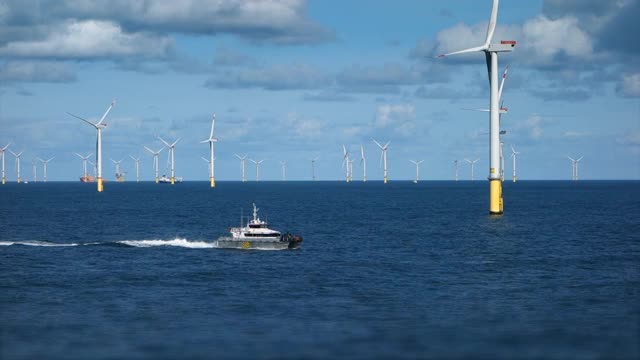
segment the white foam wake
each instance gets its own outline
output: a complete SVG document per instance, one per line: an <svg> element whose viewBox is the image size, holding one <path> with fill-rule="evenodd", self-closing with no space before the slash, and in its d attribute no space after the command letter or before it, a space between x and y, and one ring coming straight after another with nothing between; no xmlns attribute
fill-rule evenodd
<svg viewBox="0 0 640 360"><path fill-rule="evenodd" d="M216 248L218 244L214 242L194 241L189 241L183 238L183 239L176 238L172 240L133 240L117 241L120 243L135 247L144 247L167 246L173 246L189 248Z"/></svg>
<svg viewBox="0 0 640 360"><path fill-rule="evenodd" d="M77 246L80 244L74 243L55 243L43 241L0 241L0 246L22 245L29 246L33 246L56 247L60 247Z"/></svg>

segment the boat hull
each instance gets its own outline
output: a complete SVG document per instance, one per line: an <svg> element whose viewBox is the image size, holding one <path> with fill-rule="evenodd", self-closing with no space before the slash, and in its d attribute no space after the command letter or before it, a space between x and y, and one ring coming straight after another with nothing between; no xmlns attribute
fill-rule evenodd
<svg viewBox="0 0 640 360"><path fill-rule="evenodd" d="M241 249L276 250L294 249L300 245L301 239L297 240L282 240L279 238L243 238L221 237L217 240L217 247L220 248Z"/></svg>

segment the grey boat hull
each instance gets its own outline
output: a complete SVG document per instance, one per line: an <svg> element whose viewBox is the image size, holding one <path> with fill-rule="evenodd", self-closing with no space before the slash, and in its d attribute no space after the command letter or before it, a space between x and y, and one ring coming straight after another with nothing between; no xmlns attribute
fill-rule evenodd
<svg viewBox="0 0 640 360"><path fill-rule="evenodd" d="M298 247L296 243L295 246L291 246L289 241L282 241L278 238L274 239L240 239L228 237L222 237L217 240L217 248L244 249L249 249L272 250L281 250Z"/></svg>

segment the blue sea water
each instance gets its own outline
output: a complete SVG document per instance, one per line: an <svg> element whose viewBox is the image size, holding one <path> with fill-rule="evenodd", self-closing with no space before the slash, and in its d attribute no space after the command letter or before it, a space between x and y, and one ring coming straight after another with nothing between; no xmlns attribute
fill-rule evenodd
<svg viewBox="0 0 640 360"><path fill-rule="evenodd" d="M94 184L68 183L8 184L0 187L0 358L5 359L302 359L453 358L638 359L640 350L640 182L557 181L505 183L505 214L501 217L488 216L488 183L478 182L393 182L389 183L297 182L219 182L214 190L204 182L189 182L173 186L148 183L106 183L104 193L96 193ZM284 251L230 250L214 248L212 241L240 222L241 207L247 216L254 200L272 227L304 236L301 249Z"/></svg>

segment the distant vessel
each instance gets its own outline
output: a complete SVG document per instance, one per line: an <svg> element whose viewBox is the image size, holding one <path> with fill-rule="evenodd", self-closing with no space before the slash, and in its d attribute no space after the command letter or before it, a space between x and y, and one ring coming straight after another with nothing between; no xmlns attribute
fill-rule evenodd
<svg viewBox="0 0 640 360"><path fill-rule="evenodd" d="M89 182L95 182L95 177L88 175L86 176L82 176L80 177L80 181L84 183Z"/></svg>
<svg viewBox="0 0 640 360"><path fill-rule="evenodd" d="M164 175L161 176L163 177L158 178L158 183L171 183L171 178L167 177ZM181 183L183 180L183 178L181 177L176 177L174 182L177 183Z"/></svg>
<svg viewBox="0 0 640 360"><path fill-rule="evenodd" d="M125 173L121 173L115 172L116 182L124 182L125 180Z"/></svg>
<svg viewBox="0 0 640 360"><path fill-rule="evenodd" d="M232 228L229 229L231 236L224 236L219 238L217 242L219 248L250 249L257 249L278 250L298 248L303 238L289 233L282 234L278 231L269 229L267 222L261 220L257 215L258 209L254 202L253 207L253 219L248 222L247 226L242 226L242 219L240 227Z"/></svg>

